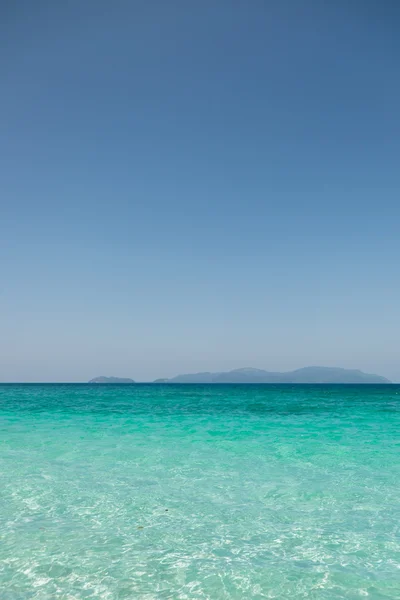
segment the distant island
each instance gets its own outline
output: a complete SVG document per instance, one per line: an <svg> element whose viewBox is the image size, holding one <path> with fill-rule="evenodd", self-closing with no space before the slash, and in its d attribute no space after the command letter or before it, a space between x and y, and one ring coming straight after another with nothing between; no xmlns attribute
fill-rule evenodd
<svg viewBox="0 0 400 600"><path fill-rule="evenodd" d="M135 383L135 381L129 378L110 377L100 376L93 379L88 382L90 384L131 384Z"/></svg>
<svg viewBox="0 0 400 600"><path fill-rule="evenodd" d="M312 366L286 372L272 372L255 368L240 368L225 372L203 372L187 374L182 374L172 378L159 378L151 383L158 384L174 384L195 383L211 384L234 383L242 384L271 383L279 384L283 383L294 384L388 384L392 382L384 377L374 374L365 373L360 370L353 370L341 368L316 366ZM134 379L127 378L99 376L89 381L88 384L135 384Z"/></svg>
<svg viewBox="0 0 400 600"><path fill-rule="evenodd" d="M385 384L392 383L387 379L378 375L365 373L359 370L352 370L340 368L311 366L287 372L270 372L265 370L253 368L243 368L237 369L227 372L205 372L179 375L170 379L160 379L153 383L205 383L209 384L228 383L260 383L321 384Z"/></svg>

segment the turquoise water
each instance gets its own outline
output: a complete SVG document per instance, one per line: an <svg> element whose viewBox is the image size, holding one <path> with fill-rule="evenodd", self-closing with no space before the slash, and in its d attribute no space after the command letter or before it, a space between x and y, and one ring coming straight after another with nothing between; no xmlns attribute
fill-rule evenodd
<svg viewBox="0 0 400 600"><path fill-rule="evenodd" d="M172 386L4 385L0 387L0 599L146 599L327 599L400 599L400 386Z"/></svg>

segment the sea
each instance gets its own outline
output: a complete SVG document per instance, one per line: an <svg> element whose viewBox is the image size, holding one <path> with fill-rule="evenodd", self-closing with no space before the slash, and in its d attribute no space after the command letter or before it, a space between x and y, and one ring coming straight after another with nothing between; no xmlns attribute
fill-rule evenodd
<svg viewBox="0 0 400 600"><path fill-rule="evenodd" d="M400 599L400 385L170 385L9 384L0 386L0 600L121 600L261 599L382 600Z"/></svg>

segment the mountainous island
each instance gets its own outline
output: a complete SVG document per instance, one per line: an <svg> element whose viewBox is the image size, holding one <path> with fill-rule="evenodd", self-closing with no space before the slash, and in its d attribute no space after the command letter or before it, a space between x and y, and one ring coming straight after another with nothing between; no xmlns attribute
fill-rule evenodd
<svg viewBox="0 0 400 600"><path fill-rule="evenodd" d="M270 372L265 370L253 368L243 368L237 369L227 372L205 372L179 375L170 379L156 380L156 383L205 383L209 384L228 383L274 383L278 384L282 383L299 384L335 384L385 384L392 383L387 379L378 375L365 373L359 370L352 370L340 368L328 367L311 366L287 372Z"/></svg>
<svg viewBox="0 0 400 600"><path fill-rule="evenodd" d="M110 377L100 376L93 379L88 382L90 384L132 384L136 382L132 379L128 378Z"/></svg>
<svg viewBox="0 0 400 600"><path fill-rule="evenodd" d="M217 384L228 383L249 384L266 383L279 384L283 383L292 384L385 384L391 383L387 378L378 375L365 373L360 370L351 370L342 368L315 366L311 366L287 372L272 372L255 368L240 368L225 372L203 372L179 375L170 379L164 378L157 379L152 383L159 384L179 384L190 383ZM135 380L127 378L99 376L89 381L88 384L134 384Z"/></svg>

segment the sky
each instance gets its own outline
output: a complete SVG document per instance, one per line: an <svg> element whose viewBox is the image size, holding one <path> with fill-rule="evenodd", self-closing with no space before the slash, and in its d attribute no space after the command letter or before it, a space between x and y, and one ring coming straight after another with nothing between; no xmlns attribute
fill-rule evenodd
<svg viewBox="0 0 400 600"><path fill-rule="evenodd" d="M186 372L254 367L283 371L315 364L360 369L400 381L400 3L396 0L259 0L246 1L129 0L2 1L0 11L0 381L86 381L98 375L123 376L145 381Z"/></svg>

